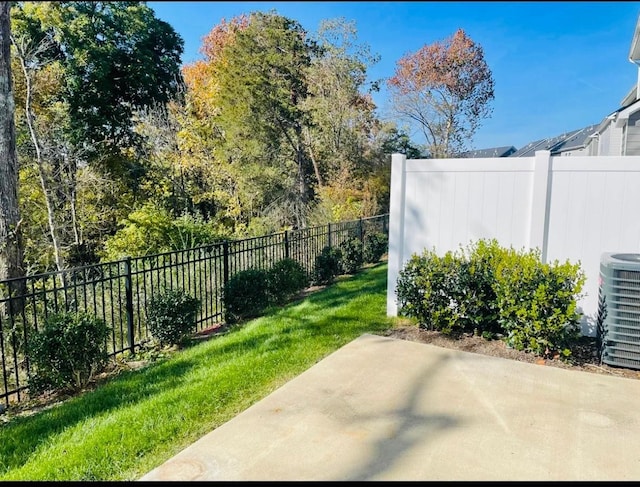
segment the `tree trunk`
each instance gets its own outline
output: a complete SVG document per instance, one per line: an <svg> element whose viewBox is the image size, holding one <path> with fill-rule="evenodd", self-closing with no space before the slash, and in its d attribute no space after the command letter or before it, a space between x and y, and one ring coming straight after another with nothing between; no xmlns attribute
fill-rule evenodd
<svg viewBox="0 0 640 487"><path fill-rule="evenodd" d="M63 198L56 198L56 192L64 191L61 184L56 184L54 170L51 164L46 163L43 156L43 148L39 138L34 115L31 108L31 102L34 90L32 81L33 71L28 68L28 55L23 45L15 43L16 50L25 79L25 118L31 139L34 147L39 177L45 200L47 211L47 219L57 270L62 271L65 266L62 254L62 243L64 239L61 235L62 231L57 215L64 210ZM58 179L64 179L63 169L58 167Z"/></svg>
<svg viewBox="0 0 640 487"><path fill-rule="evenodd" d="M18 200L18 169L16 149L14 111L15 107L13 95L11 64L10 17L10 2L0 2L0 41L1 45L0 66L0 280L23 276L23 268L19 211Z"/></svg>
<svg viewBox="0 0 640 487"><path fill-rule="evenodd" d="M308 148L309 154L313 167L319 188L324 186L324 182L321 176L318 164L313 151L311 137L307 128L306 132L307 138L306 144Z"/></svg>
<svg viewBox="0 0 640 487"><path fill-rule="evenodd" d="M0 60L0 280L23 277L24 275L20 225L20 216L18 202L18 171L14 114L15 106L13 94L11 66L10 13L10 2L0 2L0 43L1 47ZM7 302L6 313L14 314L20 312L24 304L23 296L26 284L24 279L11 282L7 290L2 292L19 298Z"/></svg>
<svg viewBox="0 0 640 487"><path fill-rule="evenodd" d="M304 152L304 146L302 139L301 129L296 126L296 146L295 146L298 171L299 199L299 206L297 219L298 228L305 228L307 223L306 211L312 198L311 191L311 187L309 183L309 175L308 162Z"/></svg>

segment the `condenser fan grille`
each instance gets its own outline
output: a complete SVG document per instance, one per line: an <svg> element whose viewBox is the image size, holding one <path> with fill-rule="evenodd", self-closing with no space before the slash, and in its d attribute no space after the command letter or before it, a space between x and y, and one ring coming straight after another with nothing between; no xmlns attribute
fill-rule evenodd
<svg viewBox="0 0 640 487"><path fill-rule="evenodd" d="M640 254L603 253L601 264L600 305L606 309L601 314L604 318L598 329L602 345L602 361L609 365L640 369Z"/></svg>
<svg viewBox="0 0 640 487"><path fill-rule="evenodd" d="M620 270L614 270L614 278L620 281L628 283L630 287L635 287L636 289L640 289L640 271Z"/></svg>

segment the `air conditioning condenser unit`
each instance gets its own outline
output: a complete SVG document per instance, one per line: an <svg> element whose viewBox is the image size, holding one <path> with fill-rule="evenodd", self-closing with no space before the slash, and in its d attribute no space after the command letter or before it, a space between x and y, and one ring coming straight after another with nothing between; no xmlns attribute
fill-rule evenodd
<svg viewBox="0 0 640 487"><path fill-rule="evenodd" d="M598 340L602 362L609 365L636 369L640 369L640 254L630 253L618 253L610 252L602 254L600 268L598 324Z"/></svg>

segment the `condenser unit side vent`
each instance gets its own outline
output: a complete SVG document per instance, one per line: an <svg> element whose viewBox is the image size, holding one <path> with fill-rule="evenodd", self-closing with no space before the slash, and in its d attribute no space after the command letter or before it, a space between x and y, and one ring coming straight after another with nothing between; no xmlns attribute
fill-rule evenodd
<svg viewBox="0 0 640 487"><path fill-rule="evenodd" d="M598 339L600 346L601 361L607 365L640 369L640 254L612 252L602 254L600 266L599 306L598 317Z"/></svg>

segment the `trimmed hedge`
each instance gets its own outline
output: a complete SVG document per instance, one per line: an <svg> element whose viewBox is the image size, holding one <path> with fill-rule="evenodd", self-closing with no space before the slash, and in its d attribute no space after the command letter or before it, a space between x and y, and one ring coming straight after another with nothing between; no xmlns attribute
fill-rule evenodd
<svg viewBox="0 0 640 487"><path fill-rule="evenodd" d="M32 337L29 346L29 357L33 373L29 383L31 392L40 393L49 390L69 389L78 391L88 384L95 374L102 370L107 361L106 342L110 329L102 320L85 313L69 313L61 312L47 316L42 329Z"/></svg>
<svg viewBox="0 0 640 487"><path fill-rule="evenodd" d="M267 271L259 269L249 269L239 272L229 279L223 289L222 295L225 311L225 318L226 322L232 324L244 319L258 315L270 304L269 293L269 279Z"/></svg>
<svg viewBox="0 0 640 487"><path fill-rule="evenodd" d="M342 265L341 261L342 257L342 252L339 247L325 246L321 251L319 255L316 256L312 279L315 284L319 285L330 284L337 276L341 274L342 269Z"/></svg>
<svg viewBox="0 0 640 487"><path fill-rule="evenodd" d="M362 266L364 261L363 256L363 246L361 241L355 236L344 241L339 245L340 253L340 271L345 274L355 274Z"/></svg>
<svg viewBox="0 0 640 487"><path fill-rule="evenodd" d="M147 319L151 335L162 345L171 344L178 344L186 337L195 331L197 315L201 304L198 299L179 289L167 289L153 297L147 310Z"/></svg>
<svg viewBox="0 0 640 487"><path fill-rule="evenodd" d="M283 304L308 286L309 282L305 269L300 263L293 259L289 258L285 258L275 263L267 273L268 289L269 299L276 304Z"/></svg>
<svg viewBox="0 0 640 487"><path fill-rule="evenodd" d="M365 263L377 263L388 250L388 239L385 233L377 232L365 234L363 246L363 258Z"/></svg>
<svg viewBox="0 0 640 487"><path fill-rule="evenodd" d="M491 338L501 334L509 346L541 355L558 353L567 358L571 353L571 347L580 336L578 325L580 318L576 305L586 278L579 264L554 262L542 263L539 250L520 251L501 247L496 240L481 240L465 249L439 256L433 251L426 250L420 255L414 253L400 272L397 282L396 293L401 314L416 318L421 326L454 336L463 333L475 333Z"/></svg>

